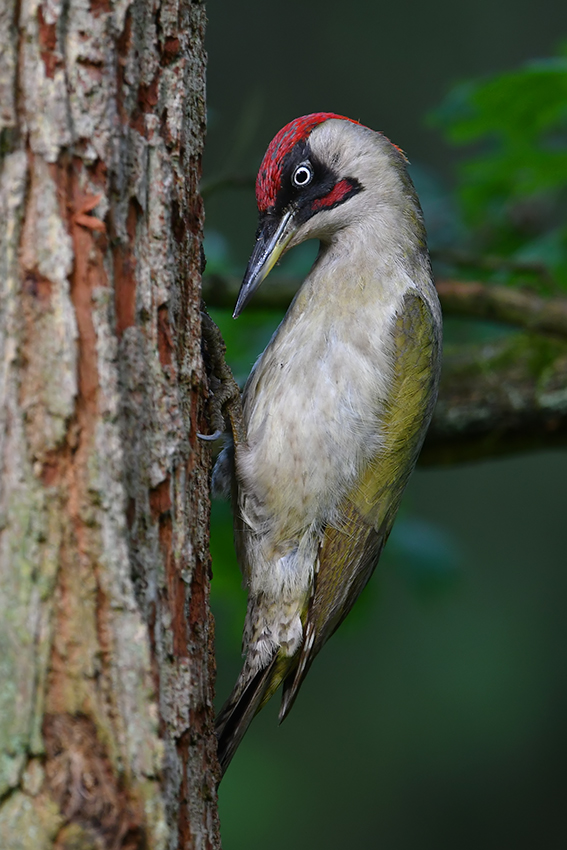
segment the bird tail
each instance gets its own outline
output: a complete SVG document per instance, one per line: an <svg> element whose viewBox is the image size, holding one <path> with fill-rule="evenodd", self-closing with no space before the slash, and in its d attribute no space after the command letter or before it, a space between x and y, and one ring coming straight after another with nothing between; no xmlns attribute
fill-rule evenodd
<svg viewBox="0 0 567 850"><path fill-rule="evenodd" d="M275 646L274 652L267 665L261 668L250 678L250 671L246 663L231 695L221 710L215 722L215 729L218 740L218 758L223 776L253 718L268 700L280 683L283 677L279 670L280 653Z"/></svg>

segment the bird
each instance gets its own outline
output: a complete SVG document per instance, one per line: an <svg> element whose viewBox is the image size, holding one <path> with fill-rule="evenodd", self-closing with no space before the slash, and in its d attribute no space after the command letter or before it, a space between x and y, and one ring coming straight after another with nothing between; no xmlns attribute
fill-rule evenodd
<svg viewBox="0 0 567 850"><path fill-rule="evenodd" d="M217 717L218 757L223 775L254 716L283 684L279 722L287 716L316 655L345 618L374 571L393 524L405 486L416 463L436 401L441 362L442 316L431 270L422 211L408 171L406 155L384 135L344 116L322 112L296 118L279 131L267 148L255 183L260 226L233 313L237 317L284 252L308 239L319 239L319 253L277 330L252 369L242 394L242 413L246 438L224 447L212 475L218 489L232 492L236 554L249 596L243 635L243 667L233 690Z"/></svg>

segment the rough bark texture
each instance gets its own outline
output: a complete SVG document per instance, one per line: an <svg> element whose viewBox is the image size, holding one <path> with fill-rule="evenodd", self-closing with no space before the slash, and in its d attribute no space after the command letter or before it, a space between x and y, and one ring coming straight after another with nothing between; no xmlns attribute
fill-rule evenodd
<svg viewBox="0 0 567 850"><path fill-rule="evenodd" d="M218 847L212 705L212 628L208 611L208 450L196 438L205 388L200 342L200 252L202 209L197 193L204 128L204 8L187 0L5 0L0 10L0 651L0 845L5 850Z"/></svg>

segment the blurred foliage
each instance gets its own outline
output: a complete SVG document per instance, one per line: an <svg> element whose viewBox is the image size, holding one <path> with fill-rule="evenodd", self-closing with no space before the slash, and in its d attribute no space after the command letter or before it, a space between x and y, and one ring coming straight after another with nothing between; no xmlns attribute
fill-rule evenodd
<svg viewBox="0 0 567 850"><path fill-rule="evenodd" d="M468 248L473 256L480 257L486 279L502 282L529 281L544 292L567 286L567 43L558 57L529 63L518 70L464 83L453 90L432 117L433 123L444 131L447 139L454 145L474 145L472 152L460 166L457 193L470 231Z"/></svg>
<svg viewBox="0 0 567 850"><path fill-rule="evenodd" d="M398 574L402 576L411 592L421 599L433 598L453 588L461 575L462 549L457 539L444 527L409 514L402 513L396 521L388 543L388 552Z"/></svg>

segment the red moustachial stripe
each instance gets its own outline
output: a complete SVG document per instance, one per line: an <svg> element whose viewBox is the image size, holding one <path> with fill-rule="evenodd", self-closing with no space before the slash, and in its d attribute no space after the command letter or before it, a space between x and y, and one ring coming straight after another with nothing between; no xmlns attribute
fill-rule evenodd
<svg viewBox="0 0 567 850"><path fill-rule="evenodd" d="M336 184L330 192L324 197L314 200L310 208L314 211L330 207L339 202L352 190L352 185L348 180L344 179Z"/></svg>
<svg viewBox="0 0 567 850"><path fill-rule="evenodd" d="M276 134L269 146L260 167L256 183L256 194L258 209L263 212L275 204L277 194L281 186L281 170L284 157L294 146L297 142L308 137L313 129L318 125L329 119L338 119L350 121L356 124L360 123L346 117L332 113L319 112L307 115L296 119L285 126Z"/></svg>

